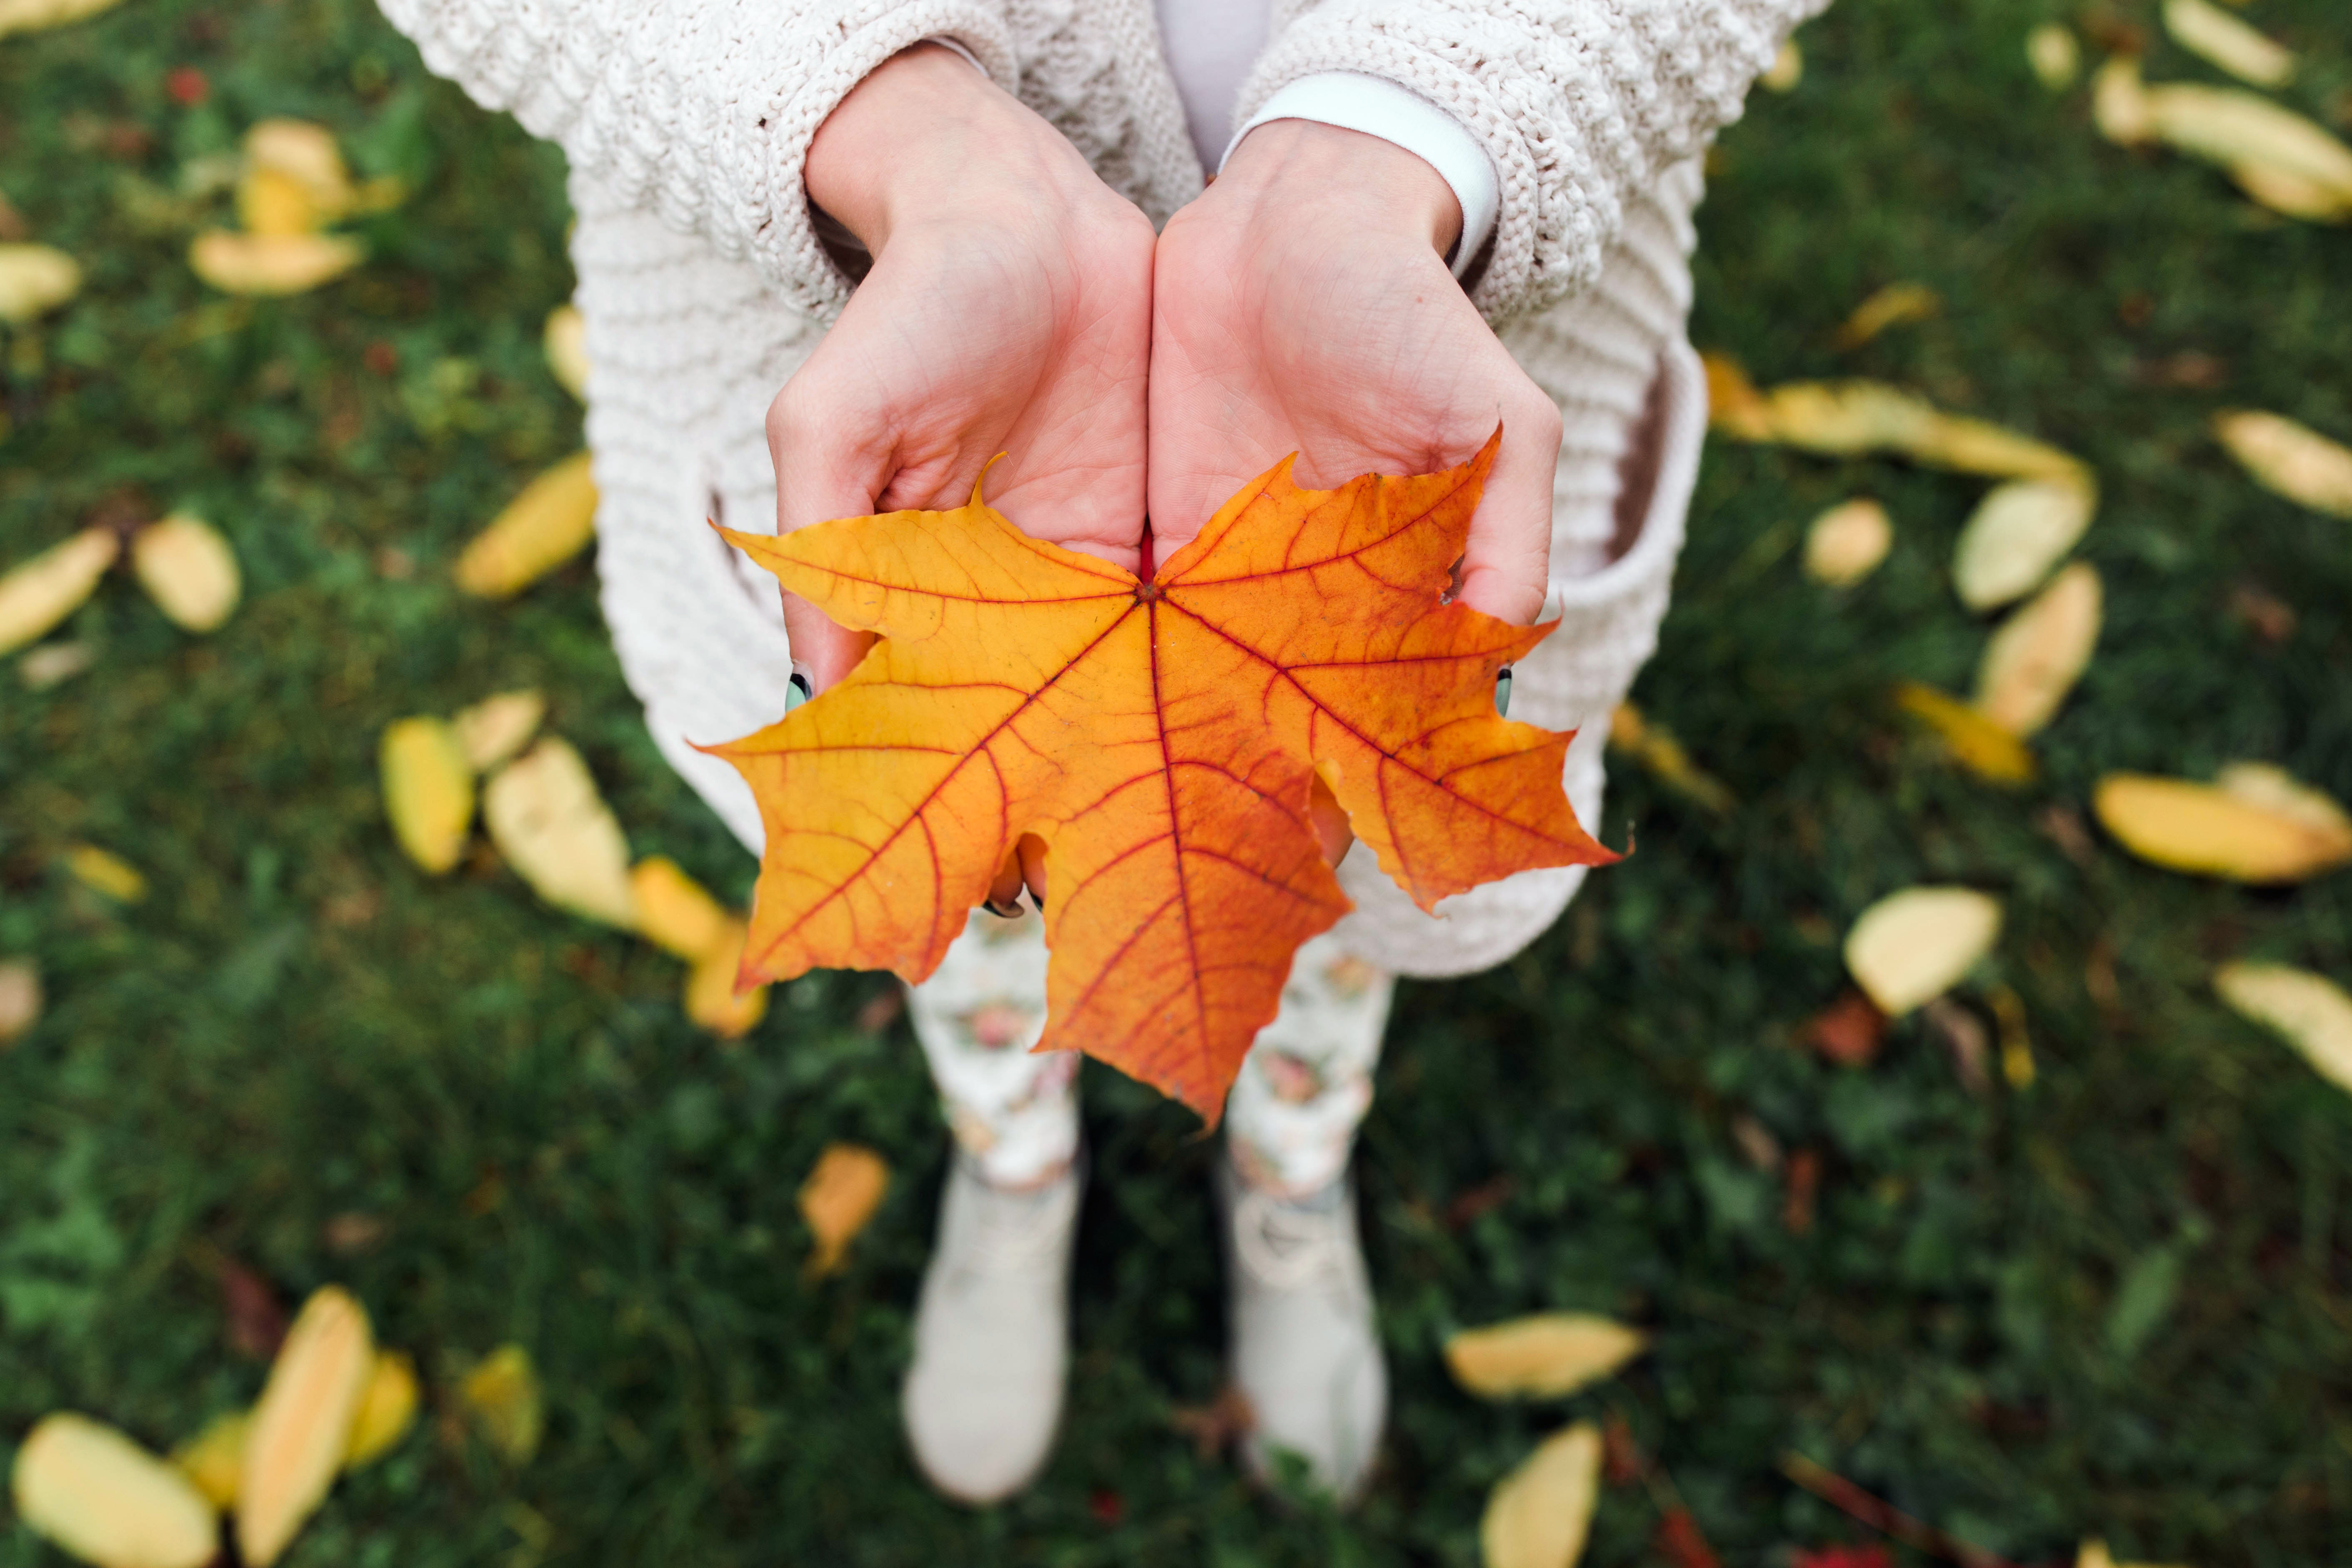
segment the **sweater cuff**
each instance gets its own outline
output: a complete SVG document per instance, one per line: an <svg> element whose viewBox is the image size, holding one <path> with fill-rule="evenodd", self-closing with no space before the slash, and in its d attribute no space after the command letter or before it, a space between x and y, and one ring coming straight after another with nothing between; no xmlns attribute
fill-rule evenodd
<svg viewBox="0 0 2352 1568"><path fill-rule="evenodd" d="M1452 188L1462 213L1462 231L1448 259L1456 279L1465 275L1493 233L1500 205L1500 175L1485 146L1457 120L1433 102L1385 79L1351 71L1328 71L1296 79L1277 90L1236 131L1220 162L1220 169L1244 138L1259 126L1276 120L1302 120L1360 132L1390 142L1428 163Z"/></svg>

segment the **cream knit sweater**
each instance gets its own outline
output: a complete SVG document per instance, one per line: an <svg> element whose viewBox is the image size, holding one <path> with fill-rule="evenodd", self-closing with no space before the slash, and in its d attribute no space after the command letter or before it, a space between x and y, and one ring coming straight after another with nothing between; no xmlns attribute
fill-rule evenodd
<svg viewBox="0 0 2352 1568"><path fill-rule="evenodd" d="M578 221L572 245L590 357L588 433L595 456L603 603L621 662L664 753L751 847L760 842L758 815L733 769L690 746L748 734L782 715L791 660L772 584L704 526L770 527L775 504L763 416L853 288L819 242L803 184L814 132L857 80L898 50L927 37L950 38L1066 135L1108 182L1160 223L1202 188L1202 174L1159 40L1151 0L381 0L434 69L565 149ZM1237 125L1288 81L1339 69L1390 79L1443 108L1477 136L1498 171L1502 198L1488 256L1473 271L1472 298L1530 374L1562 407L1566 434L1556 481L1552 601L1564 624L1517 673L1511 714L1551 727L1587 726L1570 753L1568 785L1580 816L1598 829L1606 719L1655 645L1704 425L1704 395L1684 334L1700 153L1793 26L1828 0L1276 0L1269 44L1241 92ZM1466 973L1506 958L1558 917L1581 872L1531 872L1449 900L1435 920L1412 908L1360 854L1340 868L1358 908L1337 933L1364 960L1411 974ZM1646 477L1620 502L1629 468Z"/></svg>

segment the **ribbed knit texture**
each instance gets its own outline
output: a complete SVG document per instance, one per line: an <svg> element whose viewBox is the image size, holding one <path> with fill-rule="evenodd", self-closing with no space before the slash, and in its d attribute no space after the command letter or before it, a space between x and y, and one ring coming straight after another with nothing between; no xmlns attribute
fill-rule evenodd
<svg viewBox="0 0 2352 1568"><path fill-rule="evenodd" d="M772 581L714 537L707 523L768 529L776 506L763 421L770 402L812 351L851 286L819 246L802 184L807 144L827 112L878 61L922 37L951 37L1073 141L1108 181L1160 220L1199 191L1202 175L1147 0L382 0L433 67L565 148L578 221L572 246L587 329L603 603L622 666L663 753L752 849L761 839L757 810L732 768L692 748L763 728L782 714L791 660ZM1569 761L1570 795L1590 825L1600 810L1601 726L1653 647L1672 572L1704 413L1684 339L1697 163L1666 163L1729 117L1785 26L1822 0L1597 0L1339 6L1285 6L1239 114L1292 76L1328 68L1381 74L1452 110L1480 136L1505 172L1503 216L1476 297L1523 367L1561 406L1566 432L1556 482L1553 607L1567 622L1518 672L1512 715L1555 727L1588 723ZM1360 908L1337 932L1365 961L1404 973L1456 973L1506 958L1554 919L1580 879L1575 872L1533 872L1450 900L1443 921L1420 914L1360 856L1340 871ZM1636 540L1612 563L1621 461L1663 365L1667 378L1660 479ZM1443 26L1469 42L1438 48Z"/></svg>

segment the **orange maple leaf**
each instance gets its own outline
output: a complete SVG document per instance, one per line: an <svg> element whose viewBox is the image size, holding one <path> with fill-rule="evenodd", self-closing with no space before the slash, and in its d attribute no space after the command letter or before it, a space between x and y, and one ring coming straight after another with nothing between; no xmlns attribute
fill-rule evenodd
<svg viewBox="0 0 2352 1568"><path fill-rule="evenodd" d="M1362 476L1330 492L1300 489L1286 461L1239 492L1148 582L1098 559L1024 536L975 494L965 508L840 520L782 536L725 535L841 626L882 636L848 679L758 734L713 749L740 770L757 797L767 835L741 984L790 979L815 967L890 968L910 982L929 977L1024 834L1045 844L1049 1016L1038 1050L1079 1048L1183 1100L1213 1124L1251 1039L1275 1015L1296 949L1350 908L1320 851L1308 807L1319 774L1381 867L1422 906L1522 868L1616 859L1580 828L1560 786L1569 735L1501 719L1492 702L1496 676L1550 632L1509 626L1445 597L1500 437L1465 465L1432 476Z"/></svg>

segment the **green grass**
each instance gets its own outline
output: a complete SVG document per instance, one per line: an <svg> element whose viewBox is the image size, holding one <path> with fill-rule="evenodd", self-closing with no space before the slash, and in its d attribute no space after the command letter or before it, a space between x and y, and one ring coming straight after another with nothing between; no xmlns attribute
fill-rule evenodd
<svg viewBox="0 0 2352 1568"><path fill-rule="evenodd" d="M2352 436L2352 233L2264 220L2208 168L2099 141L2081 93L2045 95L2024 70L2023 32L2046 17L2142 30L2157 78L2210 76L2160 41L2149 4L1848 0L1806 32L1807 76L1724 137L1703 222L1696 335L1767 378L1867 373L2063 444L2097 466L2105 500L2084 548L2109 590L2100 656L2042 747L2043 782L2007 795L1958 774L1889 710L1896 679L1964 687L1987 631L1953 600L1946 563L1977 481L1721 444L1710 448L1664 643L1636 696L1741 797L1718 823L1622 771L1602 827L1640 846L1528 954L1476 980L1405 987L1360 1168L1398 1406L1380 1488L1351 1519L1272 1505L1169 1428L1220 1383L1222 1305L1202 1143L1190 1117L1102 1070L1087 1079L1097 1173L1080 1238L1072 1413L1056 1460L1034 1493L982 1515L932 1500L904 1458L894 1400L944 1146L907 1026L858 1028L879 977L831 973L793 984L750 1043L719 1048L681 1021L672 962L544 910L492 864L429 883L401 860L379 816L373 757L384 721L539 683L632 835L738 897L752 868L656 757L612 663L583 565L499 608L457 596L446 574L457 545L535 468L577 445L579 414L540 363L539 323L568 292L561 158L434 80L362 0L222 7L141 0L84 26L0 44L0 192L90 273L79 301L5 343L0 562L19 559L89 518L191 503L234 538L250 596L225 631L192 640L118 577L70 625L96 668L38 695L0 670L0 954L37 958L52 1011L0 1060L0 1462L41 1412L85 1408L161 1447L256 1392L263 1369L227 1349L215 1261L243 1258L289 1297L341 1279L426 1370L436 1409L395 1458L342 1486L288 1560L296 1563L1472 1563L1484 1492L1564 1418L1622 1411L1730 1563L1861 1535L1775 1469L1795 1448L1989 1550L2048 1563L2095 1531L2123 1557L2211 1564L2352 1563L2352 1118L2344 1097L2212 999L2213 963L2248 953L2352 976L2352 878L2252 893L2063 847L2104 770L2189 773L2258 757L2352 796L2352 531L2254 489L2205 434L2216 406L2261 405ZM1970 1093L1928 1027L1906 1021L1867 1069L1831 1068L1800 1037L1843 984L1835 936L1877 894L1927 878L2000 892L2010 925L1969 1002L2004 983L2023 998L2040 1070L2032 1089ZM349 280L287 302L224 300L187 273L184 245L226 203L183 195L180 172L275 112L334 125L363 173L404 175L417 196L362 226L374 259ZM1490 1407L1453 1388L1435 1353L1447 1330L1547 1306L1614 1311L1654 1329L1655 1351L1615 1383L1562 1405ZM899 1176L844 1276L807 1283L793 1187L833 1138L877 1144ZM539 1358L552 1405L545 1450L510 1473L445 1416L456 1374L509 1338ZM1801 578L1796 531L1822 504L1867 491L1898 520L1887 566L1843 596ZM2336 0L2258 0L2249 15L2308 52L2292 102L2338 124L2352 108L2352 43ZM1798 1237L1731 1131L1743 1116L1822 1162L1818 1225ZM1833 327L1870 288L1905 278L1941 289L1947 313L1840 355ZM58 857L79 839L125 854L152 879L146 902L118 910L68 881ZM1591 1561L1653 1562L1654 1502L1633 1488L1607 1494ZM2293 635L2268 643L2230 608L2242 588L2292 607ZM374 1247L338 1254L327 1222L357 1212L383 1222ZM2169 385L2164 367L2194 352L2223 367L2219 386ZM0 1566L56 1560L0 1515ZM174 66L205 72L209 101L184 109L165 90ZM1503 1201L1458 1226L1448 1209L1501 1177Z"/></svg>

